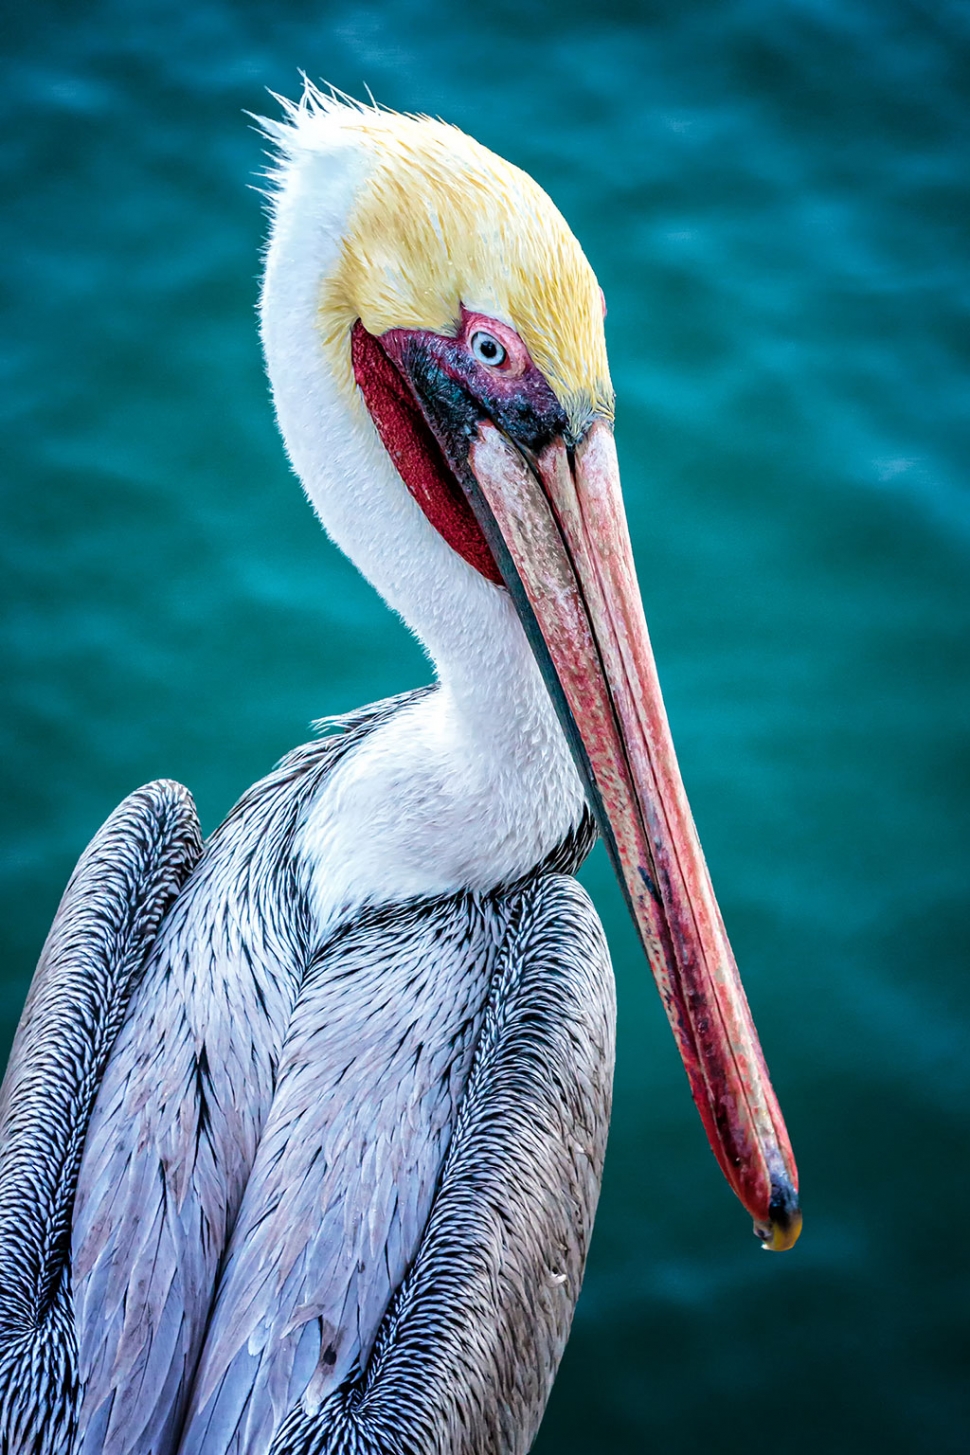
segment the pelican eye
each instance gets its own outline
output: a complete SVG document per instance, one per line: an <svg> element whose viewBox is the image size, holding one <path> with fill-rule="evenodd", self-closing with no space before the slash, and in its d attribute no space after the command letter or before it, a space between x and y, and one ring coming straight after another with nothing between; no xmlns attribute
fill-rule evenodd
<svg viewBox="0 0 970 1455"><path fill-rule="evenodd" d="M487 332L479 330L472 335L469 346L473 357L481 363L491 367L499 367L504 363L507 357L507 352L504 346L492 335Z"/></svg>

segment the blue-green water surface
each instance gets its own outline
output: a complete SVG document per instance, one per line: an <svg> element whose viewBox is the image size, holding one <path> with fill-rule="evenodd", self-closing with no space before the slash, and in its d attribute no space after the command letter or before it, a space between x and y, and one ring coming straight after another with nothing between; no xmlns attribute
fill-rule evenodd
<svg viewBox="0 0 970 1455"><path fill-rule="evenodd" d="M616 1108L599 1221L573 1335L536 1450L547 1455L784 1451L788 1455L950 1455L967 1448L968 968L968 750L970 9L947 0L751 0L455 5L438 0L91 0L87 2L5 7L2 85L2 690L1 1030L11 1036L40 944L76 855L111 808L137 784L164 774L191 786L207 829L317 718L428 680L420 650L322 536L286 466L267 400L253 317L263 219L253 182L262 148L243 111L273 109L265 88L295 94L298 68L396 107L442 114L527 169L555 196L586 248L607 293L620 455L646 603L688 790L800 1162L807 1226L797 1250L763 1255L713 1163L618 893L599 852L584 873L608 926L620 989Z"/></svg>

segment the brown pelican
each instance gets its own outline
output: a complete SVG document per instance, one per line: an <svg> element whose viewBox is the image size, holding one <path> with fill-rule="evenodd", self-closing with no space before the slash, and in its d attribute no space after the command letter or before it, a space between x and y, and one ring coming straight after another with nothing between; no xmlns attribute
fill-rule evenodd
<svg viewBox="0 0 970 1455"><path fill-rule="evenodd" d="M579 244L534 181L450 126L323 97L311 87L268 131L279 148L261 311L262 338L280 427L294 467L327 531L420 639L434 663L436 684L333 721L245 795L203 850L188 792L160 781L126 799L87 849L62 900L20 1025L0 1103L0 1431L3 1451L91 1455L317 1455L359 1452L497 1455L531 1446L569 1330L597 1199L610 1105L614 1009L611 969L598 917L573 876L599 828L614 859L717 1159L768 1247L790 1247L800 1228L794 1164L683 792L647 638L619 490L600 290Z"/></svg>

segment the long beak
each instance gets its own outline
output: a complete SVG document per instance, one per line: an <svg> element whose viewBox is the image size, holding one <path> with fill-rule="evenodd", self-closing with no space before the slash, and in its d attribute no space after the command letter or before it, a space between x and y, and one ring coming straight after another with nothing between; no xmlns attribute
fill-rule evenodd
<svg viewBox="0 0 970 1455"><path fill-rule="evenodd" d="M714 1154L767 1249L788 1249L801 1230L795 1162L697 836L675 755L645 622L622 501L613 435L607 423L597 420L573 454L557 439L531 465L497 427L481 423L468 460L475 480L466 482L478 518L525 624L553 695L651 966Z"/></svg>

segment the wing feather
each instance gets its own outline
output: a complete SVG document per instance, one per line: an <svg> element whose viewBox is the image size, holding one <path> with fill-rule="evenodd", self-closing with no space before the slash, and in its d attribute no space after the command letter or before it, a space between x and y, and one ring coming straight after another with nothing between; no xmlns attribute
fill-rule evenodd
<svg viewBox="0 0 970 1455"><path fill-rule="evenodd" d="M320 1402L312 1379L271 1441L270 1455L524 1455L533 1442L568 1335L582 1276L600 1183L611 1101L615 1008L609 956L599 921L583 889L572 879L552 875L512 897L510 925L497 967L485 1022L437 1195L416 1258L380 1330L368 1367Z"/></svg>
<svg viewBox="0 0 970 1455"><path fill-rule="evenodd" d="M247 793L211 839L156 941L99 1090L81 1165L74 1211L74 1301L78 1346L80 1426L75 1455L169 1455L175 1444L229 1232L235 1221L274 1096L278 1060L293 1006L309 962L312 925L294 851L295 837L308 805L335 764L371 726L400 705L392 701L346 722L346 733L299 747Z"/></svg>
<svg viewBox="0 0 970 1455"><path fill-rule="evenodd" d="M416 902L362 916L323 949L308 973L289 1024L271 1108L225 1261L222 1279L197 1372L181 1448L184 1455L266 1451L276 1428L319 1369L334 1388L366 1359L382 1317L420 1242L484 1012L495 949L477 901L461 894L434 903ZM247 1409L227 1423L215 1411L230 1407L223 1390L247 1389Z"/></svg>
<svg viewBox="0 0 970 1455"><path fill-rule="evenodd" d="M71 1218L83 1145L99 1083L131 996L163 918L202 851L199 824L191 798L181 785L161 780L131 794L110 817L82 856L62 899L31 986L0 1095L0 1449L32 1449L47 1455L66 1450L72 1437L77 1379L77 1353L71 1309L69 1266Z"/></svg>
<svg viewBox="0 0 970 1455"><path fill-rule="evenodd" d="M610 1106L614 1015L612 975L601 927L587 897L573 879L549 875L494 905L499 925L485 935L469 932L469 919L440 904L421 930L398 911L387 939L362 933L309 977L290 1024L274 1100L232 1240L187 1415L180 1455L388 1455L524 1455L535 1434L568 1333L597 1200ZM342 1065L335 1023L343 1015L354 1025L353 1056Z"/></svg>

